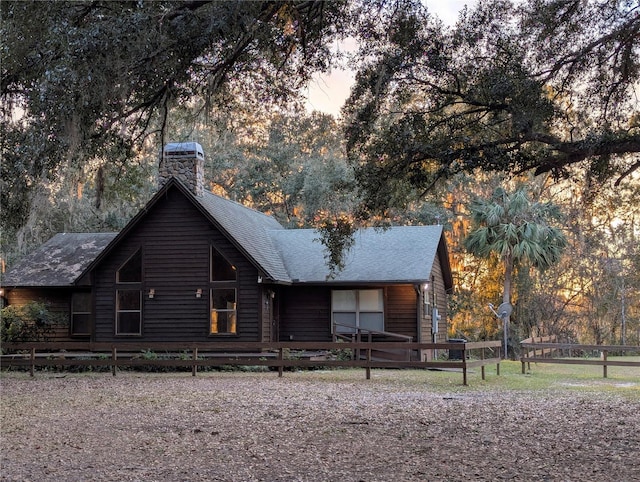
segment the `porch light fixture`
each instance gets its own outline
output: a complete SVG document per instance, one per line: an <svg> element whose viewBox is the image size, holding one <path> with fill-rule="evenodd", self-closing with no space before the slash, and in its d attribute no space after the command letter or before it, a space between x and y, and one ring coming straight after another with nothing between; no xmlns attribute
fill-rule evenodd
<svg viewBox="0 0 640 482"><path fill-rule="evenodd" d="M151 288L153 289L149 289L148 296L149 299L153 299L155 295L155 289Z"/></svg>
<svg viewBox="0 0 640 482"><path fill-rule="evenodd" d="M203 289L199 288L197 289L195 294L196 298L201 298L202 294L202 290Z"/></svg>

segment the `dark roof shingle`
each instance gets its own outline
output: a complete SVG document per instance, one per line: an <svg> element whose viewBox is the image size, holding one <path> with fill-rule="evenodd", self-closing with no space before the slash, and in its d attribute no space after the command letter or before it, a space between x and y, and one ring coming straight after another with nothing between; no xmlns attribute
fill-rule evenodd
<svg viewBox="0 0 640 482"><path fill-rule="evenodd" d="M176 180L164 186L148 205L152 205L164 190L175 184L191 199L271 281L285 283L419 283L429 279L443 231L441 226L406 226L383 229L366 228L356 232L354 245L346 255L344 269L330 278L330 271L325 258L325 247L320 241L318 232L311 229L285 229L272 217L206 191L203 196L194 196ZM117 244L116 233L63 233L55 236L12 268L2 279L2 286L71 286L103 256ZM120 234L119 238L142 218L145 207Z"/></svg>
<svg viewBox="0 0 640 482"><path fill-rule="evenodd" d="M71 286L89 265L115 237L117 233L60 233L53 237L29 255L25 257L9 270L2 278L2 286L15 286L28 287L47 286L56 287Z"/></svg>
<svg viewBox="0 0 640 482"><path fill-rule="evenodd" d="M325 248L319 240L319 232L309 229L298 229L271 231L269 233L283 260L290 278L296 282L312 283L327 282L340 283L363 282L422 282L430 279L433 264L443 230L441 226L403 226L384 229L366 228L356 232L353 247L346 253L344 269L336 274L334 278L329 279L330 272L325 257Z"/></svg>
<svg viewBox="0 0 640 482"><path fill-rule="evenodd" d="M274 281L289 282L290 280L282 260L274 246L268 232L273 231L286 231L274 218L235 202L205 191L203 195L193 197L209 214L242 250Z"/></svg>

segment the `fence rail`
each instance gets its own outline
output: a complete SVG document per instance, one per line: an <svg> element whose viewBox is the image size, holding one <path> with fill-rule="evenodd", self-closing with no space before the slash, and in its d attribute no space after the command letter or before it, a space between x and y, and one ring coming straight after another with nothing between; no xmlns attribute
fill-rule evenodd
<svg viewBox="0 0 640 482"><path fill-rule="evenodd" d="M2 344L1 368L28 367L32 377L36 366L109 366L113 375L117 374L117 367L135 366L191 367L192 375L196 376L199 367L234 366L264 366L277 368L281 378L285 367L356 367L365 369L366 378L370 379L372 368L418 368L461 369L463 377L463 385L468 385L468 369L481 366L481 377L485 380L485 366L496 363L496 375L500 374L501 340L469 343L360 342L317 342L235 343L231 346L227 343L131 343L31 342ZM417 359L410 354L419 354L424 350L454 350L460 355L460 359L431 361ZM407 350L408 355L395 360L380 359L379 355L390 350L400 352ZM145 352L161 355L161 359L144 357ZM343 359L336 357L338 353L349 353L351 358Z"/></svg>
<svg viewBox="0 0 640 482"><path fill-rule="evenodd" d="M640 353L640 346L620 345L596 345L582 344L560 343L555 342L555 337L543 337L541 338L529 338L521 342L522 352L521 360L522 370L522 374L526 374L525 365L527 365L530 371L531 363L545 363L568 364L591 365L598 365L603 367L603 377L607 379L608 373L608 366L640 367L640 361L626 360L611 360L607 358L611 352L620 353ZM558 358L555 355L564 350L568 350L571 354L577 351L597 351L601 353L601 359L567 358Z"/></svg>

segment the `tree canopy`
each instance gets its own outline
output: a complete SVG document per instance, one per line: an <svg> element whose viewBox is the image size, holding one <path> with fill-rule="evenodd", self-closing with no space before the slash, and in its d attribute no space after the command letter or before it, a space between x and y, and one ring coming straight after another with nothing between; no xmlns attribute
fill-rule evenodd
<svg viewBox="0 0 640 482"><path fill-rule="evenodd" d="M363 20L359 28L363 42L356 83L345 108L347 142L350 157L358 169L358 178L365 196L365 213L384 213L391 203L405 201L397 192L421 195L436 183L461 171L550 172L559 177L573 174L576 165L595 182L615 178L620 183L640 167L640 115L637 92L640 69L640 5L634 1L532 0L518 3L502 0L480 1L475 9L463 10L456 25L448 29L416 1L396 2L389 8L383 8L376 20Z"/></svg>
<svg viewBox="0 0 640 482"><path fill-rule="evenodd" d="M256 106L290 103L315 71L327 68L331 59L329 47L345 20L346 2L338 1L189 1L63 1L59 2L5 1L0 3L2 50L0 93L2 101L2 205L17 227L23 224L29 208L29 192L40 179L55 175L58 168L102 158L114 164L129 162L150 134L157 133L156 146L162 145L170 111L181 105L199 105L204 109L214 106L222 110L240 97Z"/></svg>
<svg viewBox="0 0 640 482"><path fill-rule="evenodd" d="M358 71L356 84L344 110L347 149L356 168L364 202L364 212L384 213L390 207L406 207L406 196L418 197L439 181L462 171L484 170L568 174L579 164L595 182L614 177L621 182L640 167L640 118L636 93L639 76L640 5L630 0L593 1L575 0L482 1L475 8L463 11L457 24L449 29L430 14L419 0L300 1L82 1L36 2L11 0L0 3L2 46L0 76L2 152L2 204L16 228L25 223L32 187L61 168L101 159L122 167L131 160L152 133L155 147L162 145L174 109L182 107L231 116L240 104L259 110L296 101L314 72L327 69L334 59L330 45L339 37L349 35L357 39L362 50L351 66Z"/></svg>

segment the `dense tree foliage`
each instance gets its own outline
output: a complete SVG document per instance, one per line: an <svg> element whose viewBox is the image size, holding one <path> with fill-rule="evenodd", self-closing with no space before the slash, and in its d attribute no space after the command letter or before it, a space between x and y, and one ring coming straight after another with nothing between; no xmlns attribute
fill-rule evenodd
<svg viewBox="0 0 640 482"><path fill-rule="evenodd" d="M345 2L337 1L192 1L62 1L58 2L4 1L0 3L2 50L0 93L2 100L2 203L5 213L10 214L6 227L19 228L28 218L32 189L41 179L57 176L58 170L100 159L113 163L126 163L150 133L159 133L156 145L162 145L172 108L200 98L202 108L225 105L230 96L240 96L256 105L275 105L292 100L314 71L327 67L331 58L328 47L345 19Z"/></svg>
<svg viewBox="0 0 640 482"><path fill-rule="evenodd" d="M614 177L621 183L640 167L637 155L640 150L640 117L636 91L640 74L640 6L634 1L534 0L516 3L504 0L481 1L474 10L465 10L454 27L448 28L430 16L419 1L394 2L358 26L363 42L356 84L346 106L348 146L365 198L363 215L383 213L392 205L406 203L406 196L421 195L435 183L458 172L475 170L552 172L556 176L568 175L574 163L587 170L595 183Z"/></svg>
<svg viewBox="0 0 640 482"><path fill-rule="evenodd" d="M640 338L640 174L637 101L639 8L637 2L571 0L481 1L476 9L464 11L457 25L449 29L428 14L420 1L394 0L246 2L242 1L147 1L1 2L0 126L1 264L9 263L60 231L115 231L121 229L155 192L158 157L163 141L197 140L204 146L209 189L270 214L289 227L316 227L328 248L328 263L338 269L358 218L381 224L444 224L449 242L457 290L451 298L452 335L472 338L500 338L500 327L486 305L502 297L505 274L499 256L471 257L462 243L470 230L473 199L489 199L499 185L511 193L524 181L535 202L553 202L565 215L562 228L569 242L564 255L543 273L521 262L513 272L513 341L535 334L555 333L571 341L637 343ZM352 65L360 73L344 113L344 126L329 116L299 111L299 95L312 73L331 65L330 42L346 33L358 38L363 49Z"/></svg>

